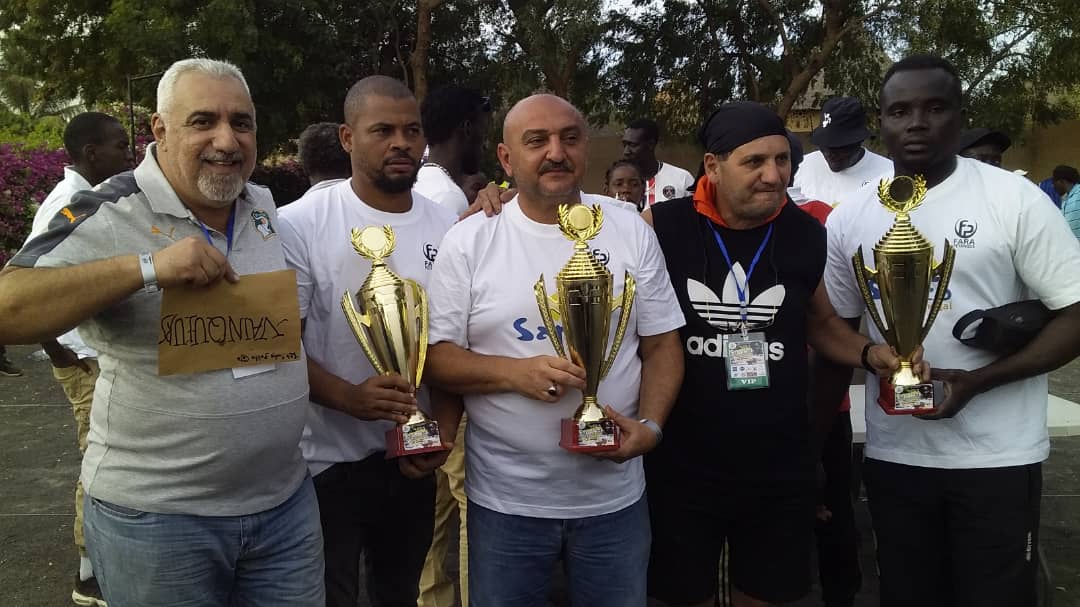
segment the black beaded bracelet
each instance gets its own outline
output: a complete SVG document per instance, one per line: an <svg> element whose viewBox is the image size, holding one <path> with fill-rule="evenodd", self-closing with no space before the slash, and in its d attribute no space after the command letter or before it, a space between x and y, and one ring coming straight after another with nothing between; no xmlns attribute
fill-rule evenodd
<svg viewBox="0 0 1080 607"><path fill-rule="evenodd" d="M868 356L870 348L874 345L873 342L867 342L864 346L861 353L861 363L864 369L869 372L876 374L876 370L869 364Z"/></svg>

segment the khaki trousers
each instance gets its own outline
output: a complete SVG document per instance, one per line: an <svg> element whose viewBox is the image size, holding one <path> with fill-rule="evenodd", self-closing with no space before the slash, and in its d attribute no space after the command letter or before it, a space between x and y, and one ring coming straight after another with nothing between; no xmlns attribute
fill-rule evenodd
<svg viewBox="0 0 1080 607"><path fill-rule="evenodd" d="M76 423L77 439L80 453L85 453L90 420L91 408L96 381L99 374L99 367L96 359L82 359L92 369L89 374L77 366L62 368L53 367L53 375L62 388L71 405ZM85 542L83 532L83 488L81 481L77 481L75 496L74 540L81 557L86 557Z"/></svg>
<svg viewBox="0 0 1080 607"><path fill-rule="evenodd" d="M433 537L421 577L418 607L451 607L458 604L453 582L446 573L444 565L452 536L449 525L454 509L458 510L460 520L458 540L459 552L459 569L460 603L461 607L468 607L468 550L466 526L467 516L467 500L464 489L465 470L464 465L466 416L463 416L458 428L453 449L446 462L436 473L436 496Z"/></svg>

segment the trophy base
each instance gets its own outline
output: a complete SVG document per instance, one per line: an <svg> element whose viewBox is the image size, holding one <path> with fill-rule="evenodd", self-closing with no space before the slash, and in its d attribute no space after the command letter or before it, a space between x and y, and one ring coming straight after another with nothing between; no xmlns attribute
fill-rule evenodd
<svg viewBox="0 0 1080 607"><path fill-rule="evenodd" d="M573 419L563 419L561 423L561 438L559 446L568 451L578 453L585 453L611 451L618 449L620 444L620 429L610 417L593 421L577 421Z"/></svg>
<svg viewBox="0 0 1080 607"><path fill-rule="evenodd" d="M385 433L387 449L385 459L391 459L403 456L414 455L444 450L439 431L438 423L432 419L426 421L396 426Z"/></svg>
<svg viewBox="0 0 1080 607"><path fill-rule="evenodd" d="M885 413L891 415L904 415L928 413L934 411L935 407L934 388L931 382L897 386L891 383L888 378L880 378L880 387L878 403Z"/></svg>

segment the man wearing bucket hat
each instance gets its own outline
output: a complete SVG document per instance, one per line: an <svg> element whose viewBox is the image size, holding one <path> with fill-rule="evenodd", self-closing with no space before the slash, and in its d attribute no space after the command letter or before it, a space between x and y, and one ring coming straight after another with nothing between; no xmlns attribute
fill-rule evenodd
<svg viewBox="0 0 1080 607"><path fill-rule="evenodd" d="M823 201L835 206L845 197L853 193L863 185L874 180L892 168L889 160L864 148L863 143L871 134L867 127L867 115L860 101L853 97L834 97L825 102L822 108L821 125L812 132L811 141L820 150L806 155L793 184L809 198Z"/></svg>

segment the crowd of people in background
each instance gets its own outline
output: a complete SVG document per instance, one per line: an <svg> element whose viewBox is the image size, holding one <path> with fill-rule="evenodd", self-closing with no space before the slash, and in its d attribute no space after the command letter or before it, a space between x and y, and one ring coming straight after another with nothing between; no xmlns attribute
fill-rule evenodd
<svg viewBox="0 0 1080 607"><path fill-rule="evenodd" d="M72 165L39 209L23 248L0 273L0 344L41 343L74 413L83 464L76 490L74 603L117 607L187 605L356 606L363 588L377 607L546 606L554 567L561 561L574 607L667 605L751 607L791 603L810 593L814 559L826 607L852 606L863 582L853 500L852 415L848 394L854 368L866 372L866 480L884 606L1034 606L1043 461L1049 456L1046 373L1080 355L1080 181L1074 167L1060 165L1042 185L1001 167L1012 140L990 127L963 130L961 83L954 67L941 58L915 54L889 67L879 92L880 155L868 149L871 120L859 99L839 95L824 102L809 152L772 109L750 101L723 102L701 123L697 175L657 157L662 129L647 117L626 124L620 159L592 157L588 124L571 102L543 92L515 101L497 126L490 96L463 85L438 86L421 101L394 77L370 76L355 82L342 101L343 121L311 124L298 135L298 157L311 187L280 210L266 189L249 182L256 160L257 111L241 71L225 61L178 60L160 78L150 146L136 167L121 123L105 114L84 113L69 121L63 140ZM857 250L870 251L895 218L878 203L878 184L897 176L922 176L928 189L910 219L933 243L950 243L958 252L946 303L913 362L917 376L946 385L932 413L890 416L877 406L880 385L902 362L872 322L859 333L867 306L850 261ZM556 356L533 290L539 276L554 293L555 276L575 248L558 226L561 203L600 208L604 220L589 246L616 279L633 276L637 292L621 347L599 389L599 400L622 434L617 450L586 455L559 448L560 420L573 414L588 376L580 361ZM192 289L285 268L296 271L303 358L244 375L229 369L163 377L156 370L162 289ZM405 377L377 373L349 331L340 295L357 289L372 265L352 249L351 228L392 226L397 244L389 266L427 291L431 331L424 382L415 392ZM1054 315L1027 345L1005 355L969 347L950 333L963 314L1036 298ZM384 435L419 408L438 420L444 451L388 460ZM760 347L751 384L733 381L735 345ZM582 191L589 163L606 165L601 193ZM445 564L457 536L459 576L452 580ZM0 375L20 375L0 345ZM488 132L501 126L501 143L490 151Z"/></svg>

